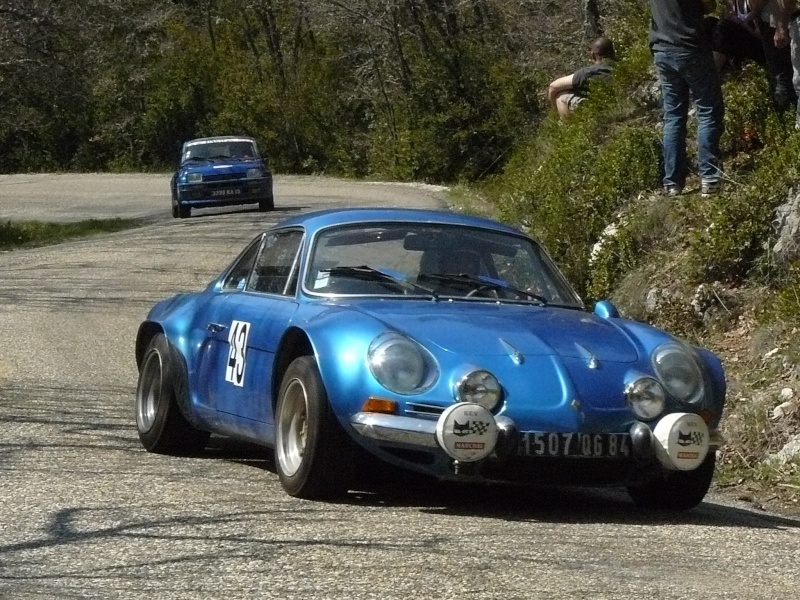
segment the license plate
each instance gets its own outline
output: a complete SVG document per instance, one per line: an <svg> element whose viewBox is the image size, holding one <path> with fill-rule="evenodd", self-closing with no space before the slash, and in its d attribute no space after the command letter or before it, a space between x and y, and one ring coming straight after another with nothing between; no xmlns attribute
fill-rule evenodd
<svg viewBox="0 0 800 600"><path fill-rule="evenodd" d="M631 455L630 435L626 434L602 433L570 433L538 432L522 432L518 452L519 456L542 457L572 457L595 458L625 458Z"/></svg>
<svg viewBox="0 0 800 600"><path fill-rule="evenodd" d="M236 188L234 189L220 189L211 191L211 195L215 197L224 196L230 196L239 195L242 193L242 189Z"/></svg>

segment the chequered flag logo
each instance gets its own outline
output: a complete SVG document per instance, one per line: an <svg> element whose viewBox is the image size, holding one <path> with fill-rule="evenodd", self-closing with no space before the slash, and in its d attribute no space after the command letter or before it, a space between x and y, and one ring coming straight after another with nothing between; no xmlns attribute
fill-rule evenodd
<svg viewBox="0 0 800 600"><path fill-rule="evenodd" d="M681 446L687 446L694 445L699 446L703 445L705 440L705 436L703 432L693 431L688 433L684 433L679 430L678 435L677 443Z"/></svg>
<svg viewBox="0 0 800 600"><path fill-rule="evenodd" d="M482 435L489 429L491 423L479 421L472 421L470 429L471 433L475 434Z"/></svg>

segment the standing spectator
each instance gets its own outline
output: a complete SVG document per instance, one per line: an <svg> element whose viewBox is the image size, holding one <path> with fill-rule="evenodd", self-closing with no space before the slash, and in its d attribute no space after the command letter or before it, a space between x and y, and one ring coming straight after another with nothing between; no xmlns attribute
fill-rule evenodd
<svg viewBox="0 0 800 600"><path fill-rule="evenodd" d="M793 72L791 55L787 35L787 20L783 8L784 0L750 0L751 14L757 22L765 56L771 94L774 106L778 111L782 112L797 104L798 96L793 85Z"/></svg>
<svg viewBox="0 0 800 600"><path fill-rule="evenodd" d="M713 9L714 3L708 0L650 0L651 18L649 41L661 85L664 114L663 140L664 162L664 189L671 197L680 194L685 186L688 168L686 142L688 116L690 101L694 97L698 120L698 165L701 178L701 193L706 196L716 193L720 190L722 176L719 141L724 128L724 109L720 83L709 38L704 27L704 16Z"/></svg>
<svg viewBox="0 0 800 600"><path fill-rule="evenodd" d="M594 41L590 48L592 65L579 69L573 73L556 79L548 87L548 98L562 120L566 119L588 95L591 82L598 79L607 79L611 77L615 52L612 41L605 37L600 37Z"/></svg>
<svg viewBox="0 0 800 600"><path fill-rule="evenodd" d="M795 123L795 129L800 131L800 7L797 0L777 0L781 10L780 17L774 40L776 45L786 44L784 36L788 35L790 50L790 57L793 74L792 81L795 94L798 98L796 102Z"/></svg>

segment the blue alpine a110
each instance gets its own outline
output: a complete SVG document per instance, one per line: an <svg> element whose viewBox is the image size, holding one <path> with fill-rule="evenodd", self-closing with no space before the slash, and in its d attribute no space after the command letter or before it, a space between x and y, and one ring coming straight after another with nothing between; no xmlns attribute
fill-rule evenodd
<svg viewBox="0 0 800 600"><path fill-rule="evenodd" d="M253 138L238 136L219 136L191 140L183 144L179 168L171 178L171 192L172 214L174 218L188 218L193 208L219 207L257 203L260 211L268 211L274 209L274 200L272 175Z"/></svg>
<svg viewBox="0 0 800 600"><path fill-rule="evenodd" d="M646 324L621 318L612 303L600 301L589 311L538 243L515 228L489 220L439 211L396 209L342 209L305 214L283 222L259 236L202 292L178 294L155 305L139 328L135 349L139 375L135 404L139 438L149 452L185 454L202 452L212 432L274 448L276 469L285 492L301 498L332 498L358 485L360 465L387 464L431 476L431 480L513 484L547 483L625 487L636 505L684 511L702 502L712 480L726 389L724 371L717 357Z"/></svg>

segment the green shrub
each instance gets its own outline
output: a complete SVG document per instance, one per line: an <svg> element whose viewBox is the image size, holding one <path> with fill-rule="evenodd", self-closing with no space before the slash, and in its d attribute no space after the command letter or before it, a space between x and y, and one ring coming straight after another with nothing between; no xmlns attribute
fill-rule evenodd
<svg viewBox="0 0 800 600"><path fill-rule="evenodd" d="M693 270L693 276L696 281L718 280L733 283L741 283L748 275L769 246L775 207L786 201L789 187L800 178L800 169L796 160L800 152L800 134L794 134L787 137L784 132L783 142L773 141L758 154L753 172L740 182L730 181L726 184L728 189L721 194L712 198L705 208L704 218L708 225L697 232L690 243L689 257ZM777 137L779 130L768 133Z"/></svg>
<svg viewBox="0 0 800 600"><path fill-rule="evenodd" d="M721 149L724 155L730 157L737 153L754 151L775 140L778 124L778 118L767 100L770 96L768 82L763 68L753 63L747 63L741 71L724 83L723 92L725 103L725 129L721 141Z"/></svg>

